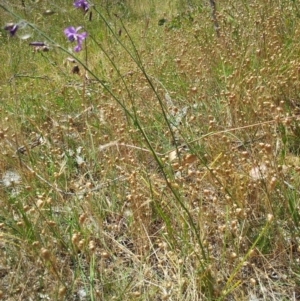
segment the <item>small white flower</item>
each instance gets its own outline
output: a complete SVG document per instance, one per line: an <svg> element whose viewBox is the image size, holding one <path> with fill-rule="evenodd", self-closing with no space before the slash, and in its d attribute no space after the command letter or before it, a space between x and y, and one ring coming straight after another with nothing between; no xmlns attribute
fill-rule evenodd
<svg viewBox="0 0 300 301"><path fill-rule="evenodd" d="M87 294L85 290L83 289L79 289L77 293L78 296L80 301L83 300L85 300L87 296Z"/></svg>
<svg viewBox="0 0 300 301"><path fill-rule="evenodd" d="M17 172L13 171L7 171L3 174L2 178L2 182L5 187L9 187L17 185L21 183L21 177Z"/></svg>
<svg viewBox="0 0 300 301"><path fill-rule="evenodd" d="M85 163L84 159L80 156L78 155L76 155L75 160L78 166L80 167L84 165Z"/></svg>

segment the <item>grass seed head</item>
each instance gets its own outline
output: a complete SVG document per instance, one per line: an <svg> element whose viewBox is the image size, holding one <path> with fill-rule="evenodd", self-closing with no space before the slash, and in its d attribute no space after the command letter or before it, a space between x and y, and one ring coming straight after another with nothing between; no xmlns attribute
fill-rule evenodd
<svg viewBox="0 0 300 301"><path fill-rule="evenodd" d="M40 253L41 257L46 261L49 261L51 257L51 254L49 250L45 248L41 248Z"/></svg>

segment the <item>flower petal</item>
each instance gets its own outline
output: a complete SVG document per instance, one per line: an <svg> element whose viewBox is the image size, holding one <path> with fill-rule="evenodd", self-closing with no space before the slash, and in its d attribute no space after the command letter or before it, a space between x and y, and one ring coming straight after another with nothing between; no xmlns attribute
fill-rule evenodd
<svg viewBox="0 0 300 301"><path fill-rule="evenodd" d="M81 42L86 38L87 34L88 33L84 32L82 33L77 35L77 41L80 42Z"/></svg>
<svg viewBox="0 0 300 301"><path fill-rule="evenodd" d="M66 27L68 28L64 29L64 33L67 35L74 34L76 34L76 30L73 26L69 26L71 27Z"/></svg>
<svg viewBox="0 0 300 301"><path fill-rule="evenodd" d="M81 49L81 45L79 42L74 48L75 53L76 52L79 52Z"/></svg>

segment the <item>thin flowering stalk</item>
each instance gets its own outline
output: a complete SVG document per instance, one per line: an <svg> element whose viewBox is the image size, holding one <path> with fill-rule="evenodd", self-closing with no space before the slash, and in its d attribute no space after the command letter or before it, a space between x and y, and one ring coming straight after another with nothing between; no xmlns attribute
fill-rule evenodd
<svg viewBox="0 0 300 301"><path fill-rule="evenodd" d="M174 134L172 129L167 119L165 111L163 106L162 101L146 71L143 65L139 54L126 28L123 24L121 18L120 20L130 40L134 50L135 56L131 53L128 49L120 40L112 29L110 25L100 12L95 8L96 11L104 22L115 37L118 42L124 49L129 55L132 59L137 65L144 75L150 86L156 95L162 110L165 119L172 135L174 140ZM202 240L199 234L199 230L194 222L190 213L188 209L181 199L179 193L171 186L173 185L168 185L173 194L177 201L186 213L189 221L194 231L195 236L200 247L202 256L205 261L209 260L208 259ZM159 165L166 181L168 184L168 179L163 166L152 145L143 129L137 119L135 114L134 116L134 120L138 128L145 139L148 146L156 161ZM207 281L209 288L210 295L212 292L212 276L209 272L207 276ZM205 264L201 261L199 257L197 256L199 258L200 262L202 268L205 269ZM177 154L179 152L176 145Z"/></svg>
<svg viewBox="0 0 300 301"><path fill-rule="evenodd" d="M174 142L175 140L176 142L175 136L167 117L161 98L157 92L143 65L141 58L136 48L134 43L131 38L131 37L119 16L115 15L120 21L133 47L134 52L135 56L131 53L123 43L118 37L114 30L112 29L110 25L100 12L99 12L97 8L94 8L95 10L104 22L109 30L114 36L118 42L129 55L132 59L137 65L144 75L147 81L154 92L158 100L165 120L166 120L167 126L168 126ZM179 153L179 151L177 146L175 143L178 158L180 158Z"/></svg>

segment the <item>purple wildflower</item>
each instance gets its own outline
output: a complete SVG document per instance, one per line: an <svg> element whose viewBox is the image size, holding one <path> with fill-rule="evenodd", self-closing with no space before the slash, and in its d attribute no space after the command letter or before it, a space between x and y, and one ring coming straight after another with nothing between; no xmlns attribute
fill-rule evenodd
<svg viewBox="0 0 300 301"><path fill-rule="evenodd" d="M9 32L11 37L15 35L16 31L17 31L19 26L17 25L19 24L9 23L5 25L4 29Z"/></svg>
<svg viewBox="0 0 300 301"><path fill-rule="evenodd" d="M79 29L80 31L82 27L81 26L76 28L71 26L72 27L69 27L64 30L64 34L65 34L69 41L73 42L76 41L77 43L78 44L74 47L74 51L76 52L78 52L81 50L81 46L83 41L87 36L87 34L86 32L78 33Z"/></svg>
<svg viewBox="0 0 300 301"><path fill-rule="evenodd" d="M85 13L88 11L89 7L89 5L87 1L85 0L77 0L73 3L74 7L82 9Z"/></svg>

